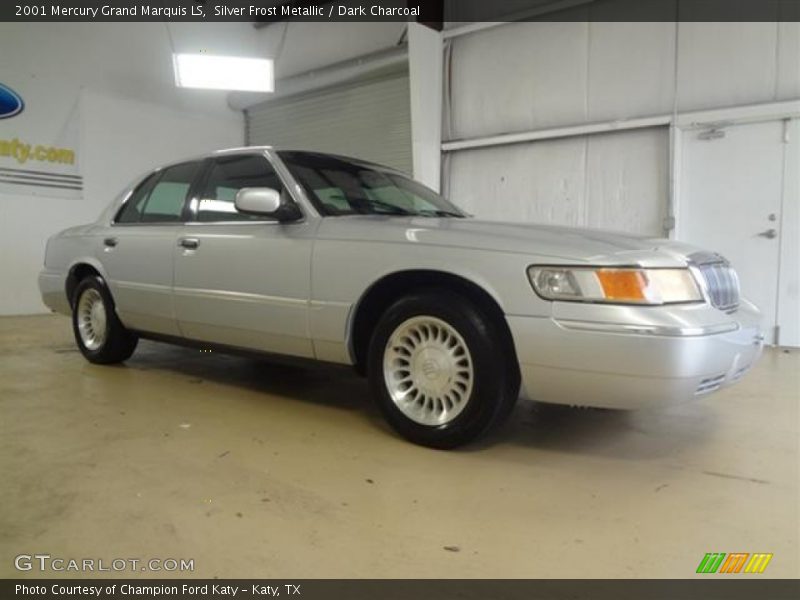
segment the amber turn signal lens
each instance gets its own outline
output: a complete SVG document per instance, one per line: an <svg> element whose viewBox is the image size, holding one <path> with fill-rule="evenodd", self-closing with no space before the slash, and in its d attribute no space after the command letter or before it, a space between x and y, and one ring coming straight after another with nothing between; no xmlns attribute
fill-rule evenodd
<svg viewBox="0 0 800 600"><path fill-rule="evenodd" d="M689 268L671 268L601 267L579 266L566 267L558 266L531 266L528 270L528 276L537 294L547 300L554 300L619 304L655 305L673 303L699 302L703 300L703 295Z"/></svg>
<svg viewBox="0 0 800 600"><path fill-rule="evenodd" d="M602 287L604 295L607 300L615 300L641 302L647 299L645 293L648 285L646 276L643 272L634 270L609 270L601 269L595 273Z"/></svg>

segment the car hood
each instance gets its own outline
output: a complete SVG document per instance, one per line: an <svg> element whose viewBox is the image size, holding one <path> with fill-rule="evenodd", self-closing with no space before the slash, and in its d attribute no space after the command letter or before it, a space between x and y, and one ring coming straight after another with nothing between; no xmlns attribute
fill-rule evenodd
<svg viewBox="0 0 800 600"><path fill-rule="evenodd" d="M651 266L685 266L687 255L698 250L692 246L665 239L596 230L556 226L490 221L473 218L439 218L360 215L354 216L323 218L317 238L353 241L419 244L437 246L460 247L467 249L531 255L539 258L601 264L639 264Z"/></svg>

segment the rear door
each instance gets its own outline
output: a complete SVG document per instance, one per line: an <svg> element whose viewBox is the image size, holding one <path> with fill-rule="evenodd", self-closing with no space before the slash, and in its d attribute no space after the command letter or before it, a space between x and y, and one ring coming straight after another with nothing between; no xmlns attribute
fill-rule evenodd
<svg viewBox="0 0 800 600"><path fill-rule="evenodd" d="M238 190L245 187L268 187L279 190L287 201L292 201L277 172L263 154L241 154L213 158L197 194L190 202L190 216L175 246L175 305L181 334L186 338L275 353L308 357L314 356L308 329L310 266L314 224L305 221L282 223L262 217L238 213L233 204Z"/></svg>
<svg viewBox="0 0 800 600"><path fill-rule="evenodd" d="M183 230L185 204L191 186L200 168L200 162L189 162L165 168L146 179L134 192L119 212L103 238L100 258L105 268L119 317L128 328L168 335L179 335L172 297L174 251L179 233Z"/></svg>

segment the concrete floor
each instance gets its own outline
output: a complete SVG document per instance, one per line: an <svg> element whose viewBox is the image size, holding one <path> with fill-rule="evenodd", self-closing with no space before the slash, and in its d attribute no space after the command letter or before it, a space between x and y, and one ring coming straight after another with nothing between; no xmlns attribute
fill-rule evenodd
<svg viewBox="0 0 800 600"><path fill-rule="evenodd" d="M772 552L775 556L762 577L799 577L799 447L800 354L771 350L740 385L693 403L655 412L617 413L520 404L507 427L476 447L450 453L417 448L393 436L369 404L366 383L346 372L292 368L144 342L125 367L97 367L85 362L73 345L68 319L61 316L0 318L0 577L17 577L12 558L21 553L44 553L67 558L194 558L197 577L617 577L690 578L705 552Z"/></svg>

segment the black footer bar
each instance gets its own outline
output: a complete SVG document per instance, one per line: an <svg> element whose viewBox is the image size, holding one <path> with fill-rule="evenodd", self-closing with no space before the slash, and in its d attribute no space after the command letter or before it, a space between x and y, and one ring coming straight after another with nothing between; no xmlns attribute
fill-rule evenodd
<svg viewBox="0 0 800 600"><path fill-rule="evenodd" d="M706 579L678 580L555 580L336 580L326 579L304 580L240 580L92 579L0 580L0 597L4 600L27 598L42 600L119 600L144 599L178 600L209 599L217 600L274 598L312 600L398 600L402 599L471 600L610 599L619 600L629 598L656 600L690 599L717 600L749 599L796 600L800 597L800 580L760 579L713 575Z"/></svg>

